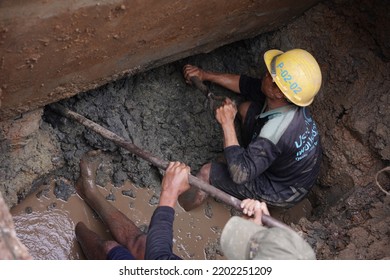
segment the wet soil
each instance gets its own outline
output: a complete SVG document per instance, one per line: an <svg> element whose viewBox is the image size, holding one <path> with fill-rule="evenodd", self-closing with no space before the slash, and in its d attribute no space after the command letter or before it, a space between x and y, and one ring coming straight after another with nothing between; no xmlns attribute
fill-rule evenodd
<svg viewBox="0 0 390 280"><path fill-rule="evenodd" d="M85 0L69 2L54 0L32 0L26 1L0 0L0 67L2 71L0 78L0 120L5 120L46 105L75 95L82 91L93 89L124 76L133 75L194 54L209 51L226 44L251 37L275 29L318 2L320 0L302 0L298 2L290 0L268 1L237 0L233 1L147 1L115 0Z"/></svg>
<svg viewBox="0 0 390 280"><path fill-rule="evenodd" d="M77 222L82 221L91 229L106 239L112 239L110 234L95 212L75 193L73 183L63 178L59 178L46 185L39 186L38 190L11 211L18 234L19 240L28 247L31 255L34 259L68 259L73 260L86 259L75 237L74 229ZM225 259L219 244L219 239L222 228L230 216L229 207L209 198L204 205L189 213L177 206L174 227L174 252L185 259ZM104 187L99 187L99 191L112 203L138 226L143 232L147 233L150 218L158 202L158 194L153 189L136 187L131 182L127 182L119 188L109 184ZM60 180L61 185L66 186L70 195L65 198L55 190Z"/></svg>
<svg viewBox="0 0 390 280"><path fill-rule="evenodd" d="M113 239L110 233L100 219L97 213L90 208L76 192L74 182L61 177L55 177L40 186L24 200L11 210L18 238L28 249L32 258L40 260L73 260L86 259L76 239L74 230L76 224L80 221L84 222L88 227L106 239ZM174 234L174 245L173 249L176 254L184 259L210 260L225 259L219 240L223 227L231 216L241 214L228 205L219 202L212 198L208 198L203 205L189 212L184 211L178 204L175 209ZM122 186L115 186L111 183L97 187L107 200L134 222L143 232L147 233L150 219L154 210L157 206L159 194L154 188L141 188L126 180ZM304 217L307 211L311 210L309 201L305 201L299 205L288 211L279 211L271 209L272 216L288 222L298 222L297 217ZM103 170L99 168L98 174Z"/></svg>
<svg viewBox="0 0 390 280"><path fill-rule="evenodd" d="M299 47L310 51L317 59L323 72L323 85L311 108L318 125L324 150L321 176L304 205L299 206L300 214L280 212L279 217L303 234L316 251L318 259L385 259L390 257L390 199L375 183L375 173L390 164L390 94L390 49L386 26L390 23L389 5L383 0L334 0L324 1L278 31L223 47L207 54L194 56L133 76L124 78L89 92L81 93L75 97L61 102L64 106L85 116L165 160L180 160L190 165L194 175L205 162L221 155L223 147L221 130L205 103L205 97L194 88L185 84L181 71L184 64L191 63L208 70L261 76L266 71L262 59L263 52L271 48L286 50ZM158 199L162 174L158 169L76 123L58 116L46 108L40 128L35 137L49 134L52 140L48 142L60 151L51 150L51 156L58 164L40 173L40 178L49 176L57 182L61 177L72 185L78 176L78 165L81 155L91 149L103 149L104 160L97 179L99 186L111 185L106 191L119 191L128 180L142 190L153 191L154 200ZM236 95L214 85L208 85L215 94L228 96L239 102ZM221 256L194 253L190 248L185 254L186 258L212 258ZM9 178L23 178L23 170L9 171L5 165L2 169L5 174L14 174ZM207 220L207 212L204 208L194 222L198 226ZM231 211L213 200L219 208L212 213L231 215ZM386 172L381 179L382 186L389 192L390 178ZM212 222L200 235L207 236L216 222ZM201 251L210 250L217 253L218 246L205 246ZM35 147L30 151L35 157L43 147ZM65 192L71 201L77 198L76 194ZM28 204L19 205L21 216ZM9 201L15 201L14 194L5 196ZM144 212L144 204L134 208ZM66 218L70 229L74 220ZM18 231L23 229L22 224L16 222ZM213 236L213 243L217 244L218 234ZM80 212L82 208L78 206L71 209ZM59 213L58 207L49 211ZM51 236L49 228L44 235ZM46 209L52 202L41 206ZM176 236L183 238L180 232L176 232ZM68 237L68 241L74 245L72 238ZM45 185L50 185L51 180L47 180Z"/></svg>

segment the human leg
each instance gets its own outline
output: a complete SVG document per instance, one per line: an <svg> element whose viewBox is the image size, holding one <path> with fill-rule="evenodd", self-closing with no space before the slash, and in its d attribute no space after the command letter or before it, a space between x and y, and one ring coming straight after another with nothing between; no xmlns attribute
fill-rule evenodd
<svg viewBox="0 0 390 280"><path fill-rule="evenodd" d="M189 211L199 206L207 199L208 195L207 193L194 186L191 186L189 190L179 196L178 201L180 205L185 209L183 210ZM211 163L206 163L208 164L203 165L197 175L197 178L207 183L209 183L209 176Z"/></svg>
<svg viewBox="0 0 390 280"><path fill-rule="evenodd" d="M114 247L120 245L116 241L110 240L104 240L98 236L95 232L91 231L83 222L79 222L76 226L75 231L77 240L79 243L87 259L94 260L102 260L107 259L108 252Z"/></svg>
<svg viewBox="0 0 390 280"><path fill-rule="evenodd" d="M248 198L258 199L258 192L254 186L251 186L256 182L251 182L247 184L241 185L236 184L231 178L227 167L226 163L213 161L212 163L209 163L203 166L202 167L197 175L198 178L212 185L226 193L232 196L242 200ZM201 205L208 196L206 193L195 187L191 186L190 190L189 190L181 195L178 200L180 205L187 211L189 211Z"/></svg>
<svg viewBox="0 0 390 280"><path fill-rule="evenodd" d="M96 176L96 172L100 164L100 151L90 151L82 156L80 163L80 176L77 181L76 186L77 193L82 197L87 204L98 213L103 222L108 228L111 234L118 243L126 246L137 259L143 259L144 257L146 240L146 235L129 219L121 212L105 199L98 189L95 182ZM82 226L80 226L80 232L86 232Z"/></svg>
<svg viewBox="0 0 390 280"><path fill-rule="evenodd" d="M247 188L247 185L251 184L251 181L247 184L240 185L234 182L231 177L226 163L218 162L214 161L211 163L210 174L210 183L217 188L226 193L232 196L241 200L248 198L255 198L256 194L251 188Z"/></svg>
<svg viewBox="0 0 390 280"><path fill-rule="evenodd" d="M248 199L246 198L255 199L267 203L268 207L275 207L290 208L300 200L288 199L292 196L287 192L282 192L275 188L275 182L272 182L266 175L262 174L255 179L244 184L236 184L231 178L229 172L225 163L217 162L213 161L211 165L210 174L210 183L217 188L226 193L241 200Z"/></svg>

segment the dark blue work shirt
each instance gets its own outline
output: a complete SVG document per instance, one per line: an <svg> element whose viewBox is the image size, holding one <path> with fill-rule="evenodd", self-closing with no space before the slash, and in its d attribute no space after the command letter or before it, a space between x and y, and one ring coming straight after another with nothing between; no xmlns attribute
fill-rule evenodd
<svg viewBox="0 0 390 280"><path fill-rule="evenodd" d="M173 253L173 226L175 210L168 206L158 206L152 216L147 236L146 245L145 260L178 260L182 259Z"/></svg>
<svg viewBox="0 0 390 280"><path fill-rule="evenodd" d="M293 104L265 112L265 96L261 91L261 80L241 75L240 82L240 92L243 97L258 104L263 107L262 113L256 117L263 120L260 129L246 148L237 145L226 147L224 152L230 174L234 182L238 184L259 184L258 189L262 192L261 197L266 201L273 202L273 205L293 205L304 198L315 182L319 174L322 151L317 127L307 107L300 107ZM266 181L268 186L263 186Z"/></svg>

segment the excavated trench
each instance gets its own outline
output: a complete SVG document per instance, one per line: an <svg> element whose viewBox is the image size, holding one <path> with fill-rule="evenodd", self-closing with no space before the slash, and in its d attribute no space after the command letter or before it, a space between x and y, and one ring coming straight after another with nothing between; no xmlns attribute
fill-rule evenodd
<svg viewBox="0 0 390 280"><path fill-rule="evenodd" d="M186 84L182 76L182 68L187 62L208 70L260 76L266 71L261 55L270 48L282 49L301 48L308 50L317 58L323 73L323 86L311 108L314 117L318 124L324 151L321 175L314 189L303 203L286 212L275 208L274 215L299 231L314 248L319 259L384 259L390 257L390 199L387 194L390 178L387 171L380 173L375 181L377 172L390 164L389 136L390 120L390 73L389 69L390 49L387 31L381 27L389 25L390 10L385 1L333 0L320 3L280 30L226 46L207 54L197 55L142 73L115 81L99 88L60 102L63 106L79 113L164 160L178 160L189 164L194 175L205 162L221 155L223 148L221 129L205 103L205 97L196 89ZM14 178L15 184L22 184L28 168L37 174L43 174L29 190L19 190L17 194L5 186L8 204L19 204L11 209L19 239L27 246L34 259L83 259L74 236L73 227L80 219L105 236L109 235L96 216L75 193L74 184L79 174L79 163L81 155L92 149L103 149L102 164L98 171L97 182L105 196L146 231L150 216L158 201L162 172L146 161L135 156L79 124L56 114L48 106L44 110L38 131L31 134L21 150L13 155L20 167L15 171L15 163L8 163L7 178ZM218 240L223 225L230 216L237 214L232 208L211 198L197 210L187 213L178 207L175 223L175 252L186 259L224 259ZM215 85L209 85L214 94L228 96L239 101L237 95ZM6 157L2 155L3 169L7 168Z"/></svg>

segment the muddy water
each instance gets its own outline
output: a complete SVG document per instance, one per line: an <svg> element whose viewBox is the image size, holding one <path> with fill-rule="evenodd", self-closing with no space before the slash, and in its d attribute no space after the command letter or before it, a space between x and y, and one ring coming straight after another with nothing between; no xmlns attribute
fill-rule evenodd
<svg viewBox="0 0 390 280"><path fill-rule="evenodd" d="M77 222L82 221L91 229L106 239L112 239L110 234L95 212L74 192L66 201L56 197L54 191L55 181L54 179L46 185L42 185L33 193L11 210L14 220L17 236L28 249L34 259L47 260L55 259L60 260L73 260L86 259L75 237L74 229ZM225 259L219 244L219 240L222 229L232 214L231 207L217 201L210 197L202 206L190 212L185 212L180 206L176 206L176 215L174 225L174 252L184 259ZM158 195L150 188L139 188L127 180L121 187L114 187L111 183L103 187L99 186L100 192L113 204L146 233L151 216L156 206ZM302 217L308 216L311 210L311 206L307 199L288 210L270 209L272 216L288 224L295 223ZM56 180L66 180L61 178ZM68 180L67 184L72 184Z"/></svg>
<svg viewBox="0 0 390 280"><path fill-rule="evenodd" d="M33 258L47 260L51 259L72 260L85 259L83 254L75 238L74 228L78 221L82 221L90 228L105 238L110 238L110 234L94 212L84 202L77 194L72 194L67 201L57 199L53 191L55 183L53 179L50 184L40 186L37 191L11 210L13 216L18 237L28 249ZM180 206L176 206L176 216L174 224L174 252L185 259L225 259L219 248L219 239L222 228L231 215L228 207L210 198L204 205L190 212L185 212ZM142 230L146 230L151 216L156 206L151 204L159 197L152 189L139 188L127 181L122 187L114 187L110 184L98 188L104 196L138 225Z"/></svg>

